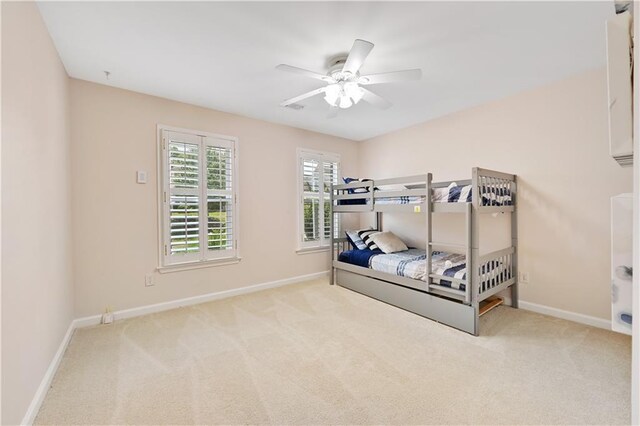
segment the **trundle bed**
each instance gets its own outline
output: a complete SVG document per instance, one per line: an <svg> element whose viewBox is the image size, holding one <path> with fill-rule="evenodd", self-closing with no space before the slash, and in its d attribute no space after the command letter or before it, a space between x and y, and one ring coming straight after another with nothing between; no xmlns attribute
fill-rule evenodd
<svg viewBox="0 0 640 426"><path fill-rule="evenodd" d="M475 335L479 335L479 318L488 300L502 290L511 289L511 305L516 308L518 303L516 176L474 167L471 180L433 182L431 174L386 179L357 181L332 186L331 197L332 213L375 213L375 230L380 230L383 212L391 212L424 215L426 227L426 246L384 255L380 250L356 250L348 238L336 238L334 232L340 225L336 221L336 214L331 214L331 282L363 294ZM510 246L482 255L479 248L480 214L502 213L511 215ZM432 214L464 214L465 245L432 241Z"/></svg>

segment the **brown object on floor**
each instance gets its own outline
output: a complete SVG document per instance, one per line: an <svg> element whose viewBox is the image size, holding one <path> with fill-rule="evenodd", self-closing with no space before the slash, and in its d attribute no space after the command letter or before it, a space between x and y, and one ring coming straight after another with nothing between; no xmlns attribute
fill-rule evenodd
<svg viewBox="0 0 640 426"><path fill-rule="evenodd" d="M496 307L502 304L504 300L501 298L497 297L493 297L480 302L480 306L479 315L481 316Z"/></svg>

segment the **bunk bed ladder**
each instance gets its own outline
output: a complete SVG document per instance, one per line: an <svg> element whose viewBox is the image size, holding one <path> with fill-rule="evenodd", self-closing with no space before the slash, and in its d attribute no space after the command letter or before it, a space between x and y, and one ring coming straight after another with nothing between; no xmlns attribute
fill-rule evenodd
<svg viewBox="0 0 640 426"><path fill-rule="evenodd" d="M510 186L511 195L514 208L511 214L511 235L512 247L516 250L512 258L512 273L515 280L514 284L511 285L511 305L514 309L519 307L518 300L519 297L518 290L519 273L518 268L518 259L519 255L518 248L518 232L517 205L518 201L517 192L517 176L514 176L513 181Z"/></svg>
<svg viewBox="0 0 640 426"><path fill-rule="evenodd" d="M475 264L473 260L473 255L472 251L473 247L473 241L472 234L473 226L472 203L466 203L465 218L466 252L466 259L467 281L465 289L465 297L464 302L467 304L471 304L472 300L472 272L474 269Z"/></svg>
<svg viewBox="0 0 640 426"><path fill-rule="evenodd" d="M425 213L426 221L426 276L427 289L429 289L432 283L431 273L432 269L432 249L431 244L433 243L432 238L432 216L433 212L432 205L432 174L427 172L426 179L426 190L425 205L426 215Z"/></svg>
<svg viewBox="0 0 640 426"><path fill-rule="evenodd" d="M476 167L472 169L472 200L470 207L468 225L470 228L467 233L468 244L471 257L467 259L467 282L470 292L470 302L475 312L474 336L479 334L479 297L481 281L480 279L479 250L479 221L478 208L480 204L481 197L479 173L479 168Z"/></svg>
<svg viewBox="0 0 640 426"><path fill-rule="evenodd" d="M335 285L335 273L336 271L332 261L337 260L336 248L334 240L334 228L335 224L334 203L334 185L335 184L331 183L329 196L330 206L331 207L330 212L331 217L330 218L330 285Z"/></svg>

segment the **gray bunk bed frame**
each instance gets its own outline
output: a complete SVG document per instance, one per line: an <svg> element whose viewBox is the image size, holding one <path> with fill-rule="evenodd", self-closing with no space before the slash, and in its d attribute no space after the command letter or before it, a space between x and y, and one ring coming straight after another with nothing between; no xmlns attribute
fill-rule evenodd
<svg viewBox="0 0 640 426"><path fill-rule="evenodd" d="M383 212L424 214L426 222L426 261L427 281L416 280L338 261L338 254L351 247L347 238L335 238L334 234L336 215L331 214L331 267L330 282L406 310L477 336L479 331L480 302L507 288L511 288L511 307L518 308L517 223L517 194L516 175L479 168L472 168L472 180L455 181L458 185L472 185L472 202L433 203L432 198L432 189L447 187L454 181L432 182L432 174L332 185L331 198L332 213L375 213L376 229L380 229ZM499 213L511 214L511 245L504 249L480 255L479 244L480 214ZM432 215L441 213L465 214L466 244L460 245L432 241ZM466 279L460 279L434 274L431 270L431 254L435 250L464 254L466 258ZM511 206L483 206L480 188L500 188L511 191ZM423 197L421 203L399 204L388 204L376 203L376 199L415 196ZM465 291L436 284L434 278L465 284ZM367 199L367 204L339 205L338 200ZM376 186L405 185L403 190L376 190ZM489 270L488 264L495 261L500 262L502 268ZM349 193L349 189L366 188L366 193Z"/></svg>

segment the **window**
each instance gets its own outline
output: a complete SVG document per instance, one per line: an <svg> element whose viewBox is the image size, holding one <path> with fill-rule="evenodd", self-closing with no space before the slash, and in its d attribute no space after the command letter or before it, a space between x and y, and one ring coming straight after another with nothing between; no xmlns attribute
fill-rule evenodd
<svg viewBox="0 0 640 426"><path fill-rule="evenodd" d="M196 263L238 257L238 242L236 152L236 138L189 131L161 128L161 173L162 229L161 266Z"/></svg>
<svg viewBox="0 0 640 426"><path fill-rule="evenodd" d="M331 184L337 184L339 177L339 155L335 154L304 150L298 150L299 226L299 248L304 249L324 247L328 247L330 242L331 212L330 200ZM339 234L339 230L337 226L333 233L336 238Z"/></svg>

